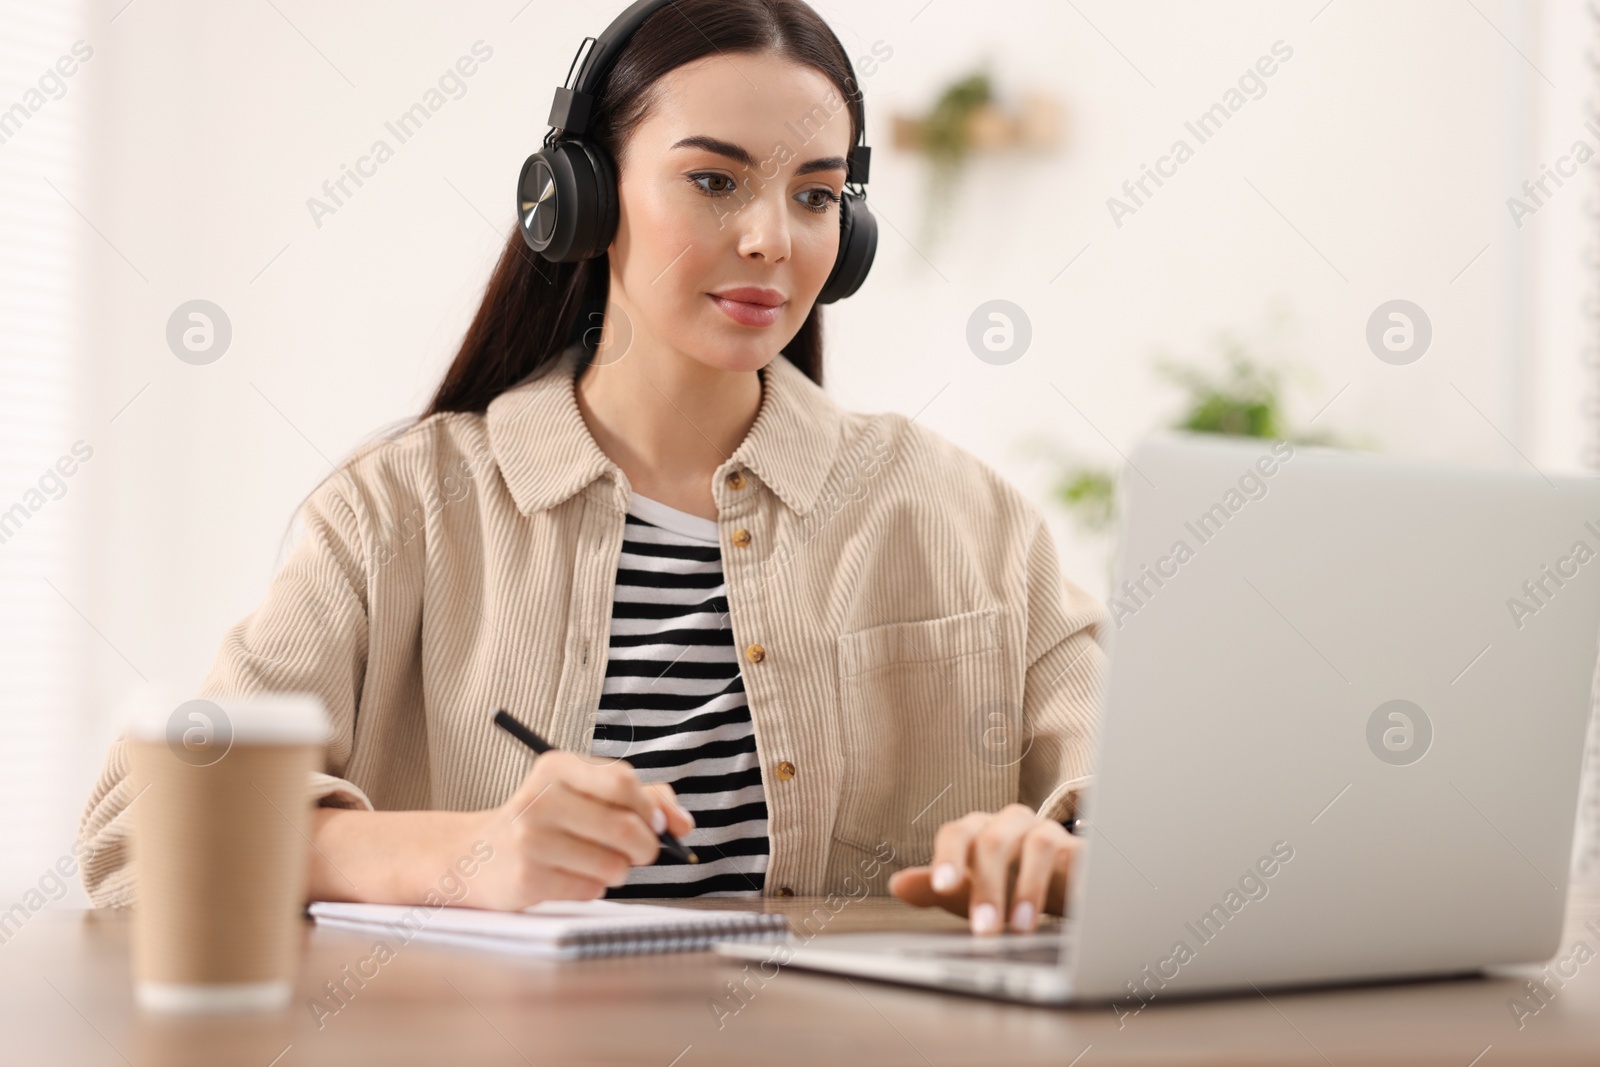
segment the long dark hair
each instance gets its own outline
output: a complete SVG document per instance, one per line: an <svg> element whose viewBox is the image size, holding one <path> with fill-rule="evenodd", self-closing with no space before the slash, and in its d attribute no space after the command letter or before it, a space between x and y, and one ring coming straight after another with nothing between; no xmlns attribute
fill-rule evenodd
<svg viewBox="0 0 1600 1067"><path fill-rule="evenodd" d="M849 105L852 145L862 125L861 102L849 60L822 18L803 0L677 0L653 13L629 40L597 96L594 140L620 162L624 145L649 112L654 82L670 71L709 54L773 52L820 71L834 82ZM609 255L574 263L550 263L529 249L515 227L487 284L485 296L455 358L421 418L444 411L481 412L504 390L549 368L579 330L598 326L609 286ZM819 385L822 372L821 306L815 305L783 353Z"/></svg>

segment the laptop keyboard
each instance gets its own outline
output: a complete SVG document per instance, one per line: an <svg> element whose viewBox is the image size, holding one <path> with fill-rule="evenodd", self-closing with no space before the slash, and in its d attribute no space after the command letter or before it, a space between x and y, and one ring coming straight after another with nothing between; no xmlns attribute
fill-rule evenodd
<svg viewBox="0 0 1600 1067"><path fill-rule="evenodd" d="M1054 965L1060 961L1061 947L1059 942L1053 944L1001 945L997 950L968 946L966 951L949 952L945 954L968 958L1001 959L1011 962L1021 962Z"/></svg>
<svg viewBox="0 0 1600 1067"><path fill-rule="evenodd" d="M1058 935L1042 940L1031 936L1026 939L1001 936L997 937L952 939L949 944L908 949L906 954L943 958L956 958L1042 964L1054 966L1061 962L1062 940Z"/></svg>

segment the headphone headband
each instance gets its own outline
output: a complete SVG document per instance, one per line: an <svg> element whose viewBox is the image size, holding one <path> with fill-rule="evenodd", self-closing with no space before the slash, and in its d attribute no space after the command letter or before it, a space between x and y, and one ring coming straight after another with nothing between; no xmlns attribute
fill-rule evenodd
<svg viewBox="0 0 1600 1067"><path fill-rule="evenodd" d="M673 0L636 0L603 31L598 39L585 38L574 58L574 66L578 66L578 57L583 55L585 45L593 44L582 64L574 85L557 87L549 115L549 126L566 136L579 137L588 135L596 97L594 91L613 67L622 48L637 29L652 14Z"/></svg>
<svg viewBox="0 0 1600 1067"><path fill-rule="evenodd" d="M623 47L646 19L674 0L636 0L603 31L598 39L586 37L576 52L565 84L555 90L548 119L551 129L544 140L547 147L559 136L572 138L585 137L590 131L598 88L614 66ZM863 121L848 155L847 183L862 185L868 182L871 150L865 143L864 98L858 88L854 96L860 103ZM842 43L833 35L842 52ZM572 74L575 68L578 73L575 81Z"/></svg>

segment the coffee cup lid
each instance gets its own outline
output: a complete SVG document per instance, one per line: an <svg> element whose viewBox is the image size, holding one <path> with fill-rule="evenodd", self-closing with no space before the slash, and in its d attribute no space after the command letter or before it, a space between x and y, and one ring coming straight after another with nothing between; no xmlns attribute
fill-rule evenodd
<svg viewBox="0 0 1600 1067"><path fill-rule="evenodd" d="M147 693L129 702L124 711L128 737L143 741L172 741L177 737L193 748L197 743L230 745L234 743L257 744L325 743L329 738L329 723L323 702L317 694L306 692L263 692L229 696L186 696L169 690L163 693Z"/></svg>

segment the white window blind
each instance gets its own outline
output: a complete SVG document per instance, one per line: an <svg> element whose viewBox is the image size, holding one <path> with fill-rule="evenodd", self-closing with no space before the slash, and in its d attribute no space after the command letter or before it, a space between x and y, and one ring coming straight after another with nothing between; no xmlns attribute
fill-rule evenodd
<svg viewBox="0 0 1600 1067"><path fill-rule="evenodd" d="M1589 377L1586 409L1589 437L1585 460L1590 470L1600 472L1600 174L1594 166L1585 170L1582 211L1583 231L1581 242L1582 300L1580 311L1581 362ZM1574 866L1575 876L1588 880L1600 880L1600 708L1596 709L1590 724ZM1587 84L1581 85L1583 117L1600 124L1600 5L1591 3L1584 6L1581 27Z"/></svg>
<svg viewBox="0 0 1600 1067"><path fill-rule="evenodd" d="M85 622L67 598L83 600L87 491L81 479L50 477L60 457L88 433L82 322L92 318L86 294L85 252L94 233L71 205L84 203L87 178L84 152L90 66L62 78L56 65L87 33L79 0L43 4L33 0L0 0L0 606L0 840L0 910L12 906L69 847L84 797L73 746L79 744L85 697Z"/></svg>

